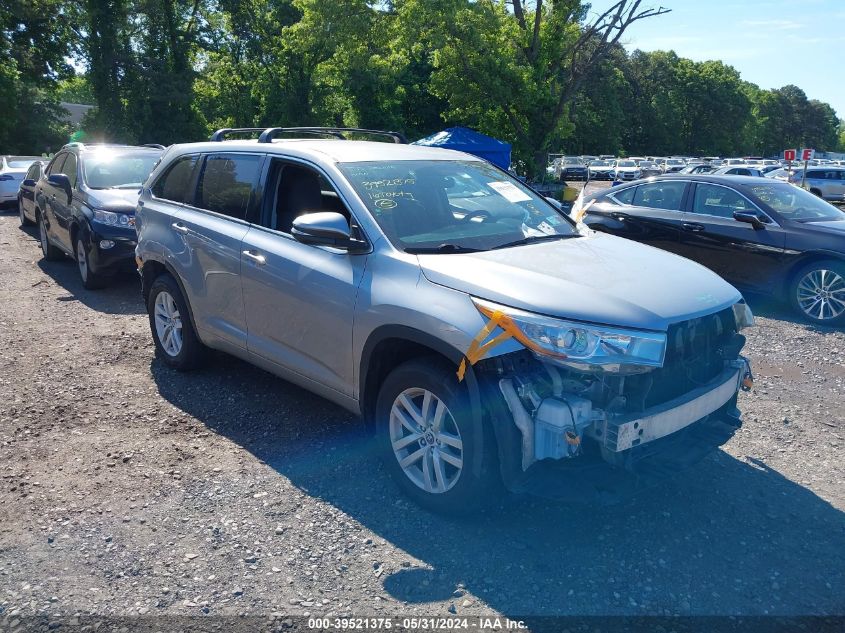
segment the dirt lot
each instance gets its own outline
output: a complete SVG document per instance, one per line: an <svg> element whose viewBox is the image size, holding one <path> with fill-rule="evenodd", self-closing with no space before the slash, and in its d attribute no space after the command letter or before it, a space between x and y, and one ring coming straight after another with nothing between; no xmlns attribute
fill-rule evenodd
<svg viewBox="0 0 845 633"><path fill-rule="evenodd" d="M373 458L370 443L349 415L329 403L246 364L218 354L203 371L179 375L156 362L136 279L129 276L102 292L83 291L72 262L42 262L34 231L20 231L16 216L6 212L0 224L0 624L31 614L355 614L359 615L540 614L845 614L845 334L795 323L780 307L758 300L751 302L759 318L746 350L756 370L756 388L740 400L746 424L725 449L663 487L611 508L574 507L530 499L508 500L501 512L457 521L430 515L402 499Z"/></svg>

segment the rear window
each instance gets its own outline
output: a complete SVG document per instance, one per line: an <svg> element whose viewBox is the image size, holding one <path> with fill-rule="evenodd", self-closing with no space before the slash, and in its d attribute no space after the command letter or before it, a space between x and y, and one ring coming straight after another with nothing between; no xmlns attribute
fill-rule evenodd
<svg viewBox="0 0 845 633"><path fill-rule="evenodd" d="M152 188L152 194L157 198L176 202L189 204L193 202L193 189L190 188L192 183L194 170L198 159L197 155L183 157L174 162L156 182Z"/></svg>
<svg viewBox="0 0 845 633"><path fill-rule="evenodd" d="M221 154L207 156L198 184L195 205L201 208L235 218L244 219L259 173L262 157L258 155L240 154Z"/></svg>

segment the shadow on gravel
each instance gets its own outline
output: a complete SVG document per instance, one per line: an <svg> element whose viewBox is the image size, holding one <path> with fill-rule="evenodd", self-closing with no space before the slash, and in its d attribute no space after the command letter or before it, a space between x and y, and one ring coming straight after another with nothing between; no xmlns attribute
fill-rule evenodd
<svg viewBox="0 0 845 633"><path fill-rule="evenodd" d="M284 381L227 356L215 355L205 371L181 375L154 361L150 368L163 397L213 430L244 447L311 496L330 503L421 563L389 564L381 578L385 592L395 599L420 605L450 599L462 613L461 586L504 615L597 614L653 615L773 614L845 614L845 515L809 490L756 460L741 461L721 451L672 481L613 507L572 506L530 498L508 499L498 510L459 520L429 514L401 497L378 463L371 439L348 413Z"/></svg>
<svg viewBox="0 0 845 633"><path fill-rule="evenodd" d="M751 308L754 315L771 319L792 323L812 332L823 334L827 334L840 331L842 328L818 326L807 322L802 319L796 314L788 303L776 299L770 296L748 293L744 293L745 298Z"/></svg>
<svg viewBox="0 0 845 633"><path fill-rule="evenodd" d="M131 271L122 271L114 276L106 287L98 290L86 290L82 285L76 265L69 257L56 261L47 261L41 258L37 263L38 267L59 286L67 291L67 295L59 296L58 301L79 301L88 307L99 312L110 314L137 315L146 313L140 289L140 281L136 272Z"/></svg>

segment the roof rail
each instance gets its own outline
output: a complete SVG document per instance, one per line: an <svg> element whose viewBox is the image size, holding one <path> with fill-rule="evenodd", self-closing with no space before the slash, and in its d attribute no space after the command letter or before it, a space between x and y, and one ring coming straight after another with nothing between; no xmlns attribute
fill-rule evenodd
<svg viewBox="0 0 845 633"><path fill-rule="evenodd" d="M212 134L209 141L217 142L225 140L226 136L233 134L239 134L263 132L266 128L223 128L219 129Z"/></svg>
<svg viewBox="0 0 845 633"><path fill-rule="evenodd" d="M146 144L142 144L141 147L144 147L158 149L166 149L164 145L155 143L148 143Z"/></svg>
<svg viewBox="0 0 845 633"><path fill-rule="evenodd" d="M74 147L78 148L83 149L85 148L85 144L81 142L72 142L65 144L61 149Z"/></svg>
<svg viewBox="0 0 845 633"><path fill-rule="evenodd" d="M270 143L277 133L290 133L319 134L333 136L341 139L345 139L344 133L352 133L376 136L385 136L391 138L395 144L407 144L408 142L406 138L403 134L398 132L359 128L325 127L294 127L286 128L280 127L278 128L269 128L263 131L258 140L261 143Z"/></svg>

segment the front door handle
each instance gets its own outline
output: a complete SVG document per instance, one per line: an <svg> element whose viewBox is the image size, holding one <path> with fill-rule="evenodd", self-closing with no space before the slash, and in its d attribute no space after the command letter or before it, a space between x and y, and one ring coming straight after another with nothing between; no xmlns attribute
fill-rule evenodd
<svg viewBox="0 0 845 633"><path fill-rule="evenodd" d="M170 226L176 231L183 234L187 234L189 230L187 226L180 222L175 222Z"/></svg>
<svg viewBox="0 0 845 633"><path fill-rule="evenodd" d="M623 213L622 213L615 212L610 214L613 218L619 221L624 221L628 219L630 217Z"/></svg>
<svg viewBox="0 0 845 633"><path fill-rule="evenodd" d="M253 261L255 263L259 265L263 265L266 263L266 259L264 255L248 250L242 251L242 255Z"/></svg>
<svg viewBox="0 0 845 633"><path fill-rule="evenodd" d="M692 223L684 222L682 224L682 228L687 231L696 232L701 232L705 230L704 225L697 223Z"/></svg>

